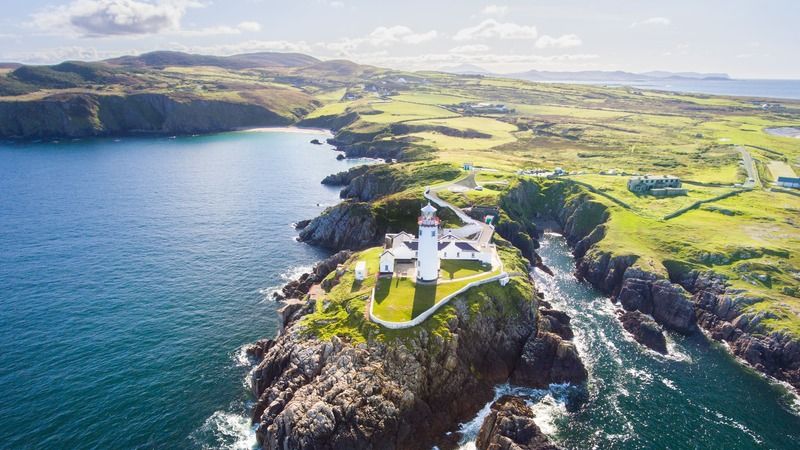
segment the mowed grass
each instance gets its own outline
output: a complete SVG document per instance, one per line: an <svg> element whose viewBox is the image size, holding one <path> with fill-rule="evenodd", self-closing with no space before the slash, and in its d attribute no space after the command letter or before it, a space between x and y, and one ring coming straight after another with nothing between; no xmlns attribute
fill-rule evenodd
<svg viewBox="0 0 800 450"><path fill-rule="evenodd" d="M445 298L472 282L492 276L497 272L484 271L483 275L461 281L432 284L417 284L407 278L394 277L378 279L376 286L373 311L378 318L389 321L400 322L411 320L443 300ZM466 274L481 274L476 270L474 272L464 268Z"/></svg>
<svg viewBox="0 0 800 450"><path fill-rule="evenodd" d="M451 279L468 277L473 276L491 271L491 266L482 264L478 261L460 260L442 260L440 264L440 277L445 280Z"/></svg>

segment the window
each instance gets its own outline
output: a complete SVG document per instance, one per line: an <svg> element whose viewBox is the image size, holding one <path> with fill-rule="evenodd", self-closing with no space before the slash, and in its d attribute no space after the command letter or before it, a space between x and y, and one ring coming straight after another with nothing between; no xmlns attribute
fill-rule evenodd
<svg viewBox="0 0 800 450"><path fill-rule="evenodd" d="M435 237L436 231L434 230L431 231L431 236L434 237Z"/></svg>
<svg viewBox="0 0 800 450"><path fill-rule="evenodd" d="M460 258L460 252L457 252L457 256L455 257Z"/></svg>
<svg viewBox="0 0 800 450"><path fill-rule="evenodd" d="M389 267L390 266L386 265L384 267L384 272L388 272L389 271Z"/></svg>

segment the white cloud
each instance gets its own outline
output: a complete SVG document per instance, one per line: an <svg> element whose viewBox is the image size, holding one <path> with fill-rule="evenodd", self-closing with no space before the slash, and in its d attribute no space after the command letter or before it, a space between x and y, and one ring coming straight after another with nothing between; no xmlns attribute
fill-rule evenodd
<svg viewBox="0 0 800 450"><path fill-rule="evenodd" d="M486 19L476 26L465 28L458 31L452 38L457 41L467 41L482 38L517 39L535 39L537 36L537 29L533 26L529 26L508 22L499 22L494 19Z"/></svg>
<svg viewBox="0 0 800 450"><path fill-rule="evenodd" d="M420 44L435 39L438 35L437 30L432 30L425 32L417 33L407 26L397 25L392 27L381 26L376 28L368 35L364 37L354 38L346 38L331 42L320 42L314 45L320 48L336 52L340 56L348 56L357 49L365 46L372 47L386 47L397 44L404 44L413 45Z"/></svg>
<svg viewBox="0 0 800 450"><path fill-rule="evenodd" d="M451 66L455 64L474 64L483 67L494 67L498 69L526 70L533 66L566 69L576 64L580 64L597 59L599 56L595 54L572 54L550 55L546 56L530 54L481 54L469 55L449 53L441 54L435 53L410 56L366 55L353 55L354 59L362 63L367 63L385 67L393 67L411 70L428 69L439 67Z"/></svg>
<svg viewBox="0 0 800 450"><path fill-rule="evenodd" d="M239 30L247 32L256 32L261 30L261 24L257 22L253 21L245 21L240 23L237 27Z"/></svg>
<svg viewBox="0 0 800 450"><path fill-rule="evenodd" d="M341 8L345 6L344 2L336 0L329 2L329 5L334 8Z"/></svg>
<svg viewBox="0 0 800 450"><path fill-rule="evenodd" d="M488 5L481 10L482 14L487 15L500 16L504 16L508 11L508 6L502 5L492 4Z"/></svg>
<svg viewBox="0 0 800 450"><path fill-rule="evenodd" d="M32 15L32 25L45 31L62 31L66 29L87 36L108 36L153 34L179 30L181 19L189 8L202 7L202 3L192 0L162 0L153 3L139 0L73 0L70 4L46 8Z"/></svg>
<svg viewBox="0 0 800 450"><path fill-rule="evenodd" d="M450 53L480 53L488 51L490 48L489 46L482 44L474 44L470 45L464 45L455 47L449 50Z"/></svg>
<svg viewBox="0 0 800 450"><path fill-rule="evenodd" d="M582 41L576 34L566 34L556 38L548 35L544 35L537 39L535 46L538 48L565 48L574 47L582 45Z"/></svg>
<svg viewBox="0 0 800 450"><path fill-rule="evenodd" d="M434 30L423 33L416 33L407 26L396 25L398 26L386 27L382 26L377 28L371 32L367 39L368 42L376 46L382 46L395 43L402 42L410 44L417 44L435 39L438 33Z"/></svg>
<svg viewBox="0 0 800 450"><path fill-rule="evenodd" d="M667 26L671 25L671 19L664 17L652 17L639 21L633 22L630 27L647 26Z"/></svg>

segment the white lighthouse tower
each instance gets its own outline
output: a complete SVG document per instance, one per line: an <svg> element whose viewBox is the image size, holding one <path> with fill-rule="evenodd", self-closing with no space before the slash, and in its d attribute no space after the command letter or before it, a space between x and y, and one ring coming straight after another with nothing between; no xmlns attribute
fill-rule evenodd
<svg viewBox="0 0 800 450"><path fill-rule="evenodd" d="M419 226L418 245L417 268L417 281L434 281L438 279L440 264L438 250L438 233L440 221L436 214L436 209L429 203L421 209L421 215L418 221Z"/></svg>

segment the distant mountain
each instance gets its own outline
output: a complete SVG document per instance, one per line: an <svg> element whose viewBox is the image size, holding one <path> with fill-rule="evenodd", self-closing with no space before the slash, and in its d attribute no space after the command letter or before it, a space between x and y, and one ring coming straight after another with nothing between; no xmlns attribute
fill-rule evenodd
<svg viewBox="0 0 800 450"><path fill-rule="evenodd" d="M729 75L724 73L708 73L686 72L649 71L651 72L645 72L640 75L642 75L653 78L668 79L680 78L687 79L730 79Z"/></svg>
<svg viewBox="0 0 800 450"><path fill-rule="evenodd" d="M638 82L669 79L685 79L706 80L713 79L717 80L722 79L730 79L729 75L722 73L669 72L665 71L654 71L642 73L634 73L622 71L547 71L531 70L530 71L515 73L497 74L499 76L534 81L562 81L567 82L571 81L588 82Z"/></svg>
<svg viewBox="0 0 800 450"><path fill-rule="evenodd" d="M465 75L491 75L491 72L479 66L471 64L461 64L456 66L448 67L444 67L439 70L444 72Z"/></svg>
<svg viewBox="0 0 800 450"><path fill-rule="evenodd" d="M105 60L104 62L115 66L132 67L156 67L179 66L187 67L202 66L211 66L229 69L240 69L270 67L302 67L311 65L321 62L317 58L297 53L262 52L220 57L221 56L201 55L170 51L157 51L134 56L126 56Z"/></svg>

